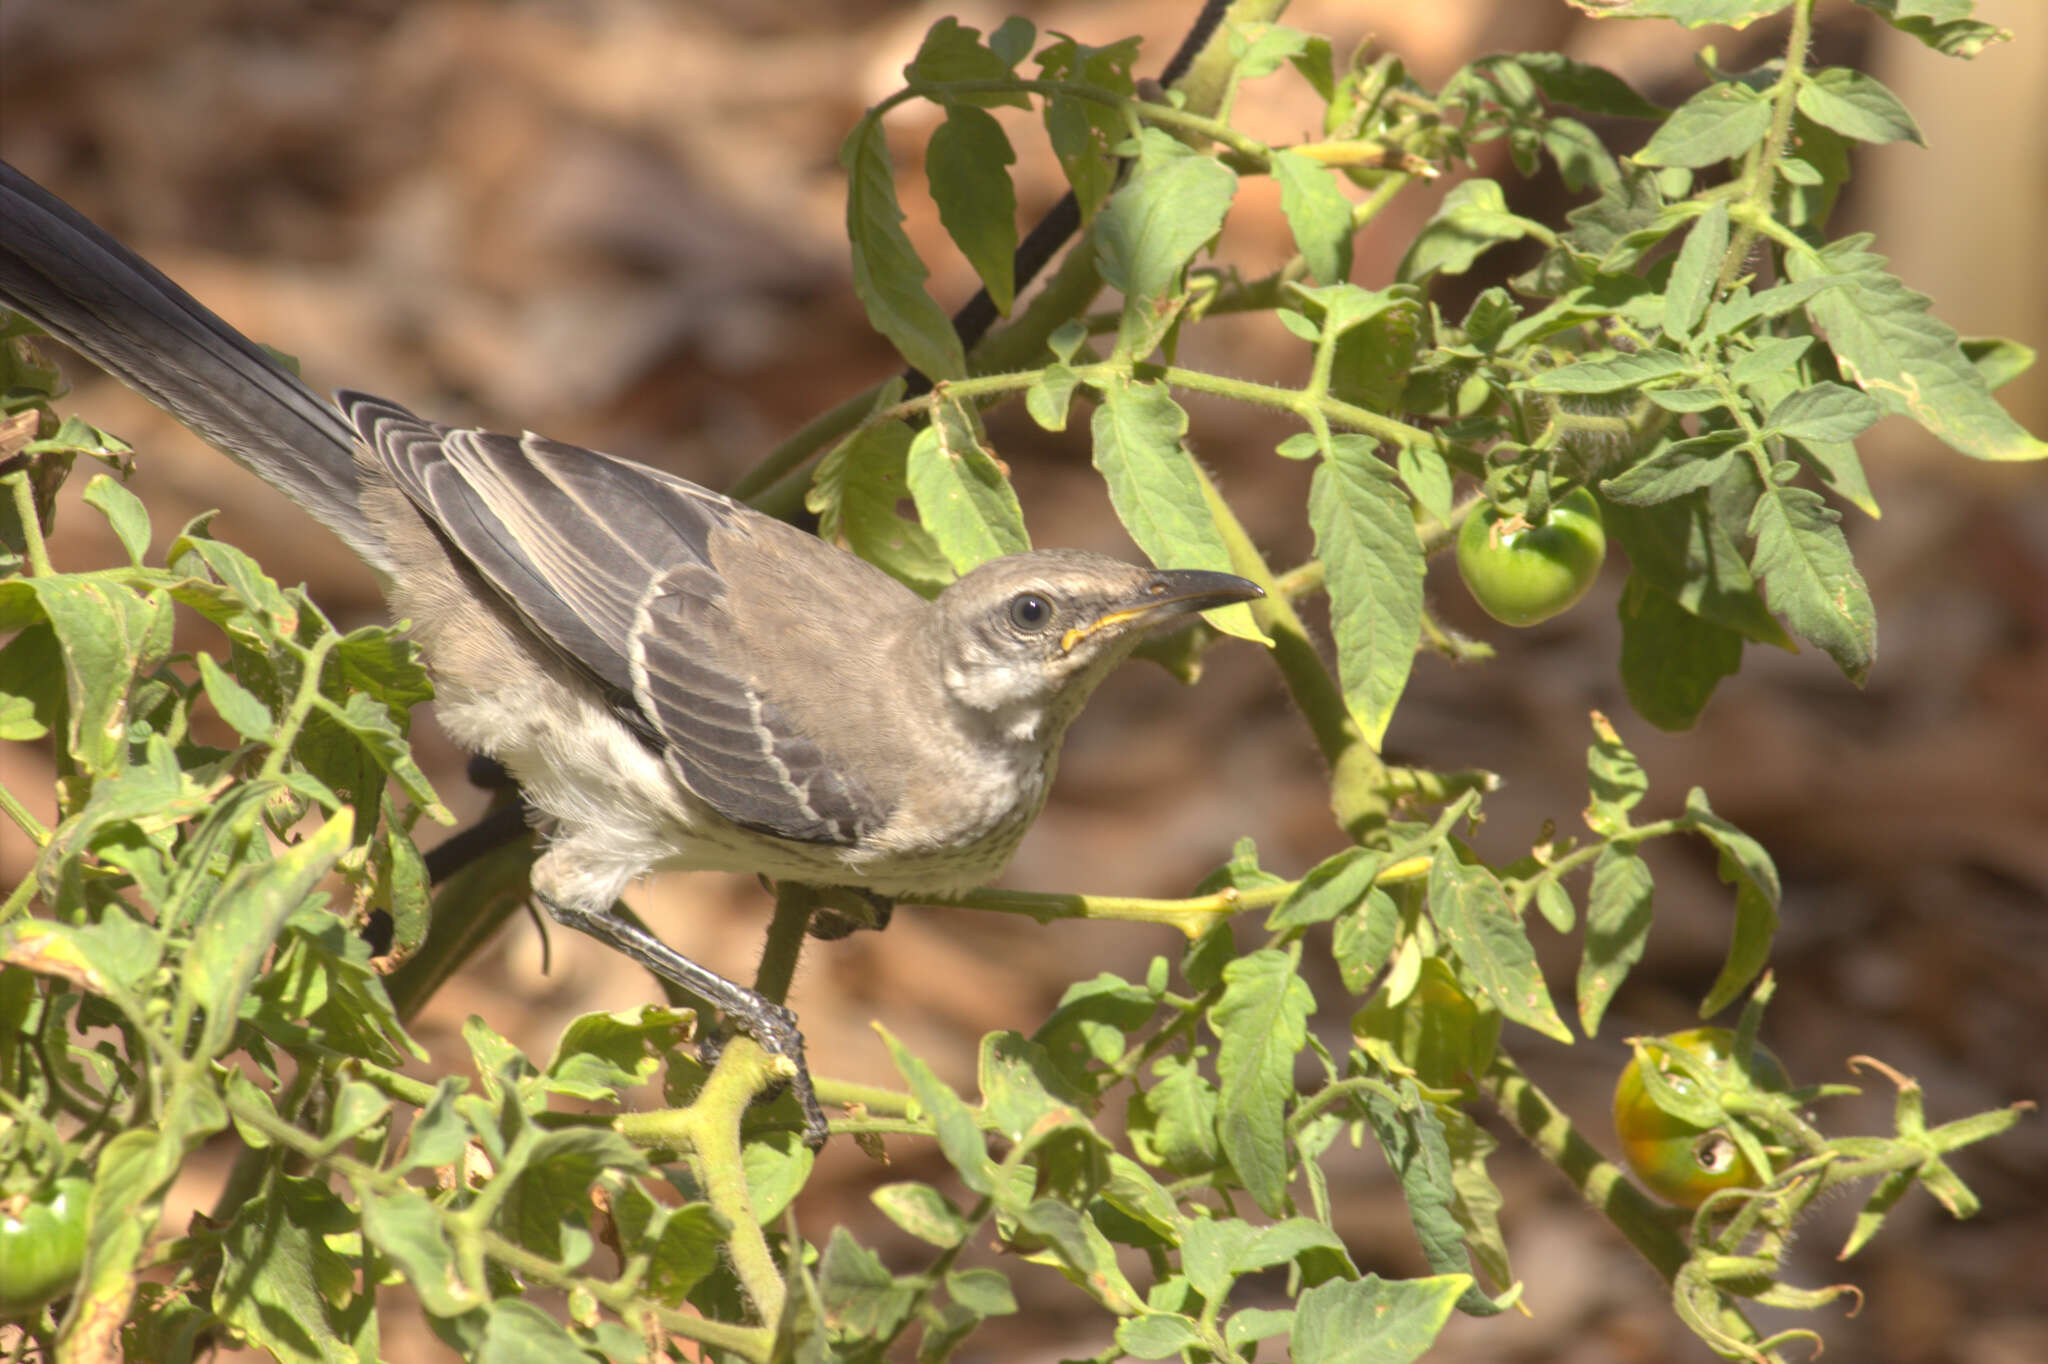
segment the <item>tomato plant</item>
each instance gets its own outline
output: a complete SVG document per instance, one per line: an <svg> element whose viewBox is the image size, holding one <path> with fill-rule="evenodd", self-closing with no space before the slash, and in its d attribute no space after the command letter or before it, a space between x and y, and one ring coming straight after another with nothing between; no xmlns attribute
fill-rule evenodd
<svg viewBox="0 0 2048 1364"><path fill-rule="evenodd" d="M1643 1077L1642 1064L1645 1053L1665 1053L1654 1057L1660 1079L1683 1099L1694 1098L1718 1108L1715 1096L1699 1093L1693 1078L1671 1059L1674 1052L1699 1063L1718 1086L1755 1092L1781 1092L1789 1087L1789 1078L1779 1058L1759 1044L1744 1064L1734 1056L1736 1034L1730 1029L1706 1027L1674 1033L1641 1046L1621 1073L1614 1095L1614 1122L1627 1165L1650 1190L1667 1201L1686 1207L1696 1207L1722 1189L1756 1187L1759 1174L1724 1129L1718 1125L1704 1126L1658 1105Z"/></svg>
<svg viewBox="0 0 2048 1364"><path fill-rule="evenodd" d="M1599 509L1591 493L1581 486L1554 503L1542 524L1530 524L1518 513L1489 504L1473 508L1458 537L1457 560L1461 576L1476 602L1494 619L1513 626L1532 626L1566 611L1587 593L1605 558L1606 536Z"/></svg>
<svg viewBox="0 0 2048 1364"><path fill-rule="evenodd" d="M6 1200L0 1212L0 1317L15 1318L35 1311L73 1284L83 1259L87 1205L92 1183L83 1177L63 1177L36 1192L17 1194Z"/></svg>

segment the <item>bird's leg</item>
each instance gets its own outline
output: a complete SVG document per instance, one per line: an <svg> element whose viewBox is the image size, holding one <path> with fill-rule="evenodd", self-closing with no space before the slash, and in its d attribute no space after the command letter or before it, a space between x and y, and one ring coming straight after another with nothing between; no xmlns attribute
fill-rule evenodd
<svg viewBox="0 0 2048 1364"><path fill-rule="evenodd" d="M807 931L810 936L822 941L838 940L862 929L879 931L889 926L894 901L873 891L851 887L816 887L817 905L813 910Z"/></svg>
<svg viewBox="0 0 2048 1364"><path fill-rule="evenodd" d="M787 1058L796 1069L791 1084L805 1118L804 1139L813 1150L822 1146L827 1134L826 1120L818 1102L804 1056L804 1042L793 1011L682 956L646 930L608 911L582 910L542 896L536 897L553 921L594 938L633 959L658 977L701 997L734 1022L768 1052Z"/></svg>

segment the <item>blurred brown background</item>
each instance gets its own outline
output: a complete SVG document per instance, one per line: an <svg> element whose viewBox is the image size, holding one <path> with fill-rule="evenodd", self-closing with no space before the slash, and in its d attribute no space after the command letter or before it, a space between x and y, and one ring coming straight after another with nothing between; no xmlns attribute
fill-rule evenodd
<svg viewBox="0 0 2048 1364"><path fill-rule="evenodd" d="M945 12L987 29L1013 8L1091 42L1145 34L1144 71L1158 69L1195 7L1161 0L1004 4L438 0L284 4L274 0L8 0L0 6L0 153L75 203L251 335L298 355L312 383L383 391L441 419L537 429L723 485L809 416L893 370L846 282L837 142ZM1693 783L1773 850L1788 885L1769 1038L1801 1080L1844 1079L1843 1057L1870 1051L1925 1080L1936 1121L2048 1091L2048 470L1976 464L1893 420L1864 444L1884 521L1849 520L1881 616L1881 660L1864 692L1846 685L1822 656L1752 650L1693 734L1660 736L1629 714L1614 677L1616 572L1570 617L1527 633L1492 626L1438 566L1431 599L1446 620L1501 647L1499 665L1461 670L1424 657L1388 741L1400 760L1502 772L1483 842L1503 856L1582 807L1587 709L1612 713L1652 774L1651 814L1670 812ZM1193 691L1134 667L1108 684L1072 737L1053 801L1006 879L1016 887L1180 894L1249 832L1272 868L1295 875L1336 847L1313 750L1263 660L1231 644ZM2048 13L2019 0L1982 9L2019 38L1967 65L1928 53L1844 4L1822 5L1819 56L1872 69L1902 96L1933 144L1862 153L1845 212L1958 329L2048 345L2048 276L2039 236L2048 201ZM1859 1319L1819 1313L1834 1359L2009 1364L2048 1357L2048 1146L2040 1119L1957 1162L1988 1210L1957 1225L1916 1194L1857 1262L1832 1262L1854 1205L1842 1204L1800 1243L1793 1278L1813 1285L1850 1277L1871 1293ZM969 1086L975 1038L990 1028L1031 1028L1070 980L1178 950L1167 934L909 909L889 930L812 950L794 995L820 1072L892 1082L873 1018ZM1705 1359L1616 1236L1510 1136L1495 1164L1531 1316L1454 1323L1435 1359L1582 1362ZM1373 34L1431 84L1481 51L1549 47L1615 66L1665 104L1696 88L1700 42L1736 68L1767 57L1779 33L1591 23L1549 0L1319 1L1288 17L1347 46ZM160 537L198 511L349 625L381 614L370 576L312 522L124 390L81 374L77 408L133 442ZM1517 1054L1606 1143L1606 1095L1630 1034L1686 1025L1725 945L1730 901L1700 848L1658 847L1658 928L1600 1039L1567 1049L1518 1035ZM644 976L592 944L556 933L550 974L523 919L437 1001L422 1036L459 1066L459 1022L473 1012L543 1055L573 1015L655 997ZM1280 431L1253 412L1195 403L1193 440L1279 566L1305 556L1304 468L1270 455ZM1080 444L1003 413L993 421L1038 542L1127 550ZM751 882L669 877L637 892L639 908L684 952L735 974L749 972L766 904ZM829 1149L799 1215L814 1239L840 1220L903 1267L919 1263L865 1199L878 1182L938 1175L931 1153L897 1142L883 1168L842 1142ZM1044 1360L1103 1348L1104 1321L1053 1275L1023 1269L1027 1309L963 1358ZM1353 1152L1334 1175L1357 1261L1390 1274L1422 1265L1379 1157ZM1299 347L1246 322L1205 336L1198 364L1298 384ZM1225 254L1257 269L1290 251L1270 187L1251 182L1226 231ZM1313 106L1286 74L1246 88L1239 105L1253 131L1284 141L1313 131ZM930 115L913 106L892 120L912 231L938 246L915 151ZM1380 284L1432 195L1417 194L1361 242L1357 280ZM481 807L451 747L424 721L417 740L434 778L465 815ZM73 507L61 523L60 564L103 563L115 550L97 517ZM1041 140L1024 135L1017 174L1027 215L1061 189ZM2048 388L2036 370L2000 395L2034 431L2048 430ZM1824 1114L1840 1130L1879 1130L1890 1096L1877 1088ZM36 752L0 753L0 781L34 799L49 783ZM446 1358L414 1320L392 1323L388 1358ZM972 278L945 249L932 249L938 298L963 301ZM1494 168L1531 213L1555 213L1558 188ZM0 827L0 881L23 875L29 849ZM1563 989L1577 946L1538 928ZM1347 1006L1335 993L1316 1025L1341 1038ZM167 1225L212 1200L200 1179Z"/></svg>

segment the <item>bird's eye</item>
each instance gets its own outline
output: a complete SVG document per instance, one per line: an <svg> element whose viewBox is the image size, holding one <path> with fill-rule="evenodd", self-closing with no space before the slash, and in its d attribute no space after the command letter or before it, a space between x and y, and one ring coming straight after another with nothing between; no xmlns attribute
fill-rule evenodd
<svg viewBox="0 0 2048 1364"><path fill-rule="evenodd" d="M1012 624L1021 630L1034 631L1044 628L1051 620L1053 613L1052 605L1046 597L1037 593L1025 592L1012 598L1008 607L1008 615Z"/></svg>

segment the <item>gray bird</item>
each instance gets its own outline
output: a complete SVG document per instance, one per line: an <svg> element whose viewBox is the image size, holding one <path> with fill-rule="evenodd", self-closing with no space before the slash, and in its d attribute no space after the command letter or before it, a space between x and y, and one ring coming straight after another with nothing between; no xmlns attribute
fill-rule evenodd
<svg viewBox="0 0 2048 1364"><path fill-rule="evenodd" d="M894 898L971 889L998 875L1043 805L1066 729L1098 682L1154 627L1262 593L1251 581L1223 573L1142 568L1089 552L1036 551L987 562L927 601L859 558L715 492L645 466L530 434L516 437L430 423L385 400L344 391L333 406L151 266L18 171L0 162L0 299L125 382L315 515L379 573L396 614L410 618L436 680L438 718L454 739L511 771L548 834L531 879L536 900L554 920L604 941L711 1003L795 1066L813 1141L823 1136L792 1013L690 961L612 910L623 888L652 869L721 869Z"/></svg>

